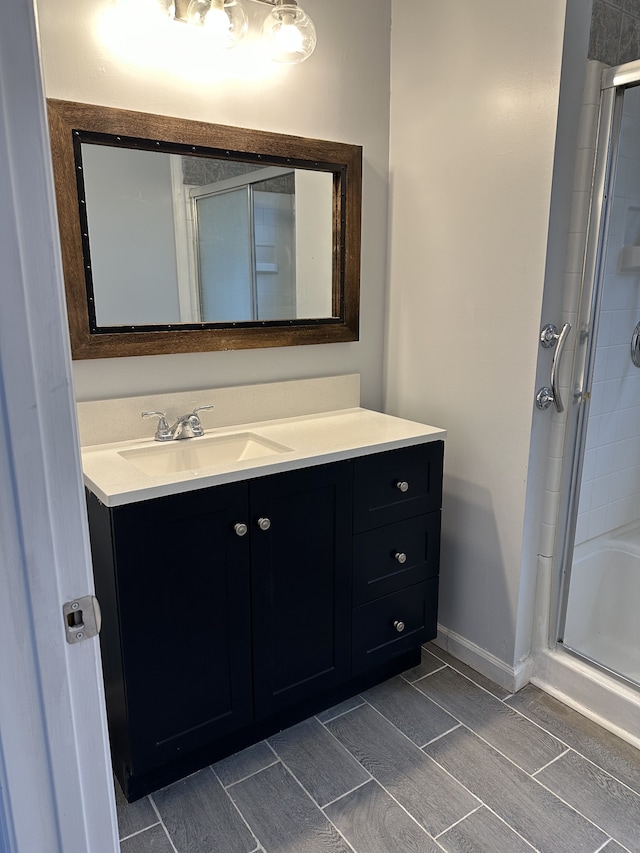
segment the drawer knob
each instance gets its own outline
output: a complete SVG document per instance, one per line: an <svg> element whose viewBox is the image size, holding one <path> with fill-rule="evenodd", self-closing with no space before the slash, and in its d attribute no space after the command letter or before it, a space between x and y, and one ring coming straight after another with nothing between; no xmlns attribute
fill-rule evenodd
<svg viewBox="0 0 640 853"><path fill-rule="evenodd" d="M407 555L405 553L401 552L396 552L394 556L396 561L401 564L405 563L407 559Z"/></svg>
<svg viewBox="0 0 640 853"><path fill-rule="evenodd" d="M392 624L398 633L402 633L403 632L405 628L405 624L403 621L397 620Z"/></svg>
<svg viewBox="0 0 640 853"><path fill-rule="evenodd" d="M260 517L257 521L258 526L260 530L265 531L269 530L271 523L270 519L266 517Z"/></svg>
<svg viewBox="0 0 640 853"><path fill-rule="evenodd" d="M398 481L396 484L396 488L400 491L404 493L408 491L409 487L409 483L406 481Z"/></svg>
<svg viewBox="0 0 640 853"><path fill-rule="evenodd" d="M234 524L234 530L237 536L241 537L245 535L248 531L248 527L246 523L239 523Z"/></svg>

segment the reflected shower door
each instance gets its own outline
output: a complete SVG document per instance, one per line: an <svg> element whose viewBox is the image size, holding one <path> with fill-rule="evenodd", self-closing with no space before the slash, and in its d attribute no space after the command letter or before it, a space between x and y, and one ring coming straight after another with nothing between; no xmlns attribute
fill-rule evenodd
<svg viewBox="0 0 640 853"><path fill-rule="evenodd" d="M202 322L231 322L249 321L256 318L255 266L250 188L244 188L203 196L196 199L196 226L198 237L198 272L201 316Z"/></svg>

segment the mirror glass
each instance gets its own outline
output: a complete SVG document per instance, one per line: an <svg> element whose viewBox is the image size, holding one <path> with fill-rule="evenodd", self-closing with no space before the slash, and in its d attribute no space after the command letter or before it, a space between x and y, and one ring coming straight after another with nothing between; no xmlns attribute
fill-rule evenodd
<svg viewBox="0 0 640 853"><path fill-rule="evenodd" d="M49 101L51 138L73 357L80 358L257 347L358 340L360 239L361 147L59 101Z"/></svg>
<svg viewBox="0 0 640 853"><path fill-rule="evenodd" d="M96 330L111 327L328 318L332 317L332 239L333 179L331 173L189 156L82 142L80 148L90 254L89 258Z"/></svg>

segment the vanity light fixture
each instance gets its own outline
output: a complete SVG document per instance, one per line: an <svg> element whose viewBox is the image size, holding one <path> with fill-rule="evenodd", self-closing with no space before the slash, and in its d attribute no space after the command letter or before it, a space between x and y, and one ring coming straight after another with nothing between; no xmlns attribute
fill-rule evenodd
<svg viewBox="0 0 640 853"><path fill-rule="evenodd" d="M274 61L285 64L298 64L307 59L314 51L316 44L316 31L312 21L295 0L251 0L273 7L263 23L262 36ZM234 47L242 40L248 29L247 15L239 0L160 0L161 6L173 20L204 28L214 47L224 49Z"/></svg>

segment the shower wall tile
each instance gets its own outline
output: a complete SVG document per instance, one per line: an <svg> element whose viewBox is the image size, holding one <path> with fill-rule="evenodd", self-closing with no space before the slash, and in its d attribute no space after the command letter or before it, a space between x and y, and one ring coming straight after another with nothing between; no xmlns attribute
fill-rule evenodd
<svg viewBox="0 0 640 853"><path fill-rule="evenodd" d="M603 535L608 531L609 517L609 508L606 506L591 511L589 512L588 521L588 539L592 539Z"/></svg>
<svg viewBox="0 0 640 853"><path fill-rule="evenodd" d="M606 507L610 500L611 482L615 475L610 474L599 478L593 481L592 484L591 509L597 509L602 507Z"/></svg>
<svg viewBox="0 0 640 853"><path fill-rule="evenodd" d="M601 0L593 0L591 28L588 52L589 58L598 60L610 65L617 65L620 41L620 33L622 22L622 10Z"/></svg>
<svg viewBox="0 0 640 853"><path fill-rule="evenodd" d="M638 47L640 43L640 18L627 14L623 14L622 19L619 50L617 59L618 63L623 63L638 59Z"/></svg>
<svg viewBox="0 0 640 853"><path fill-rule="evenodd" d="M576 526L576 542L582 542L588 540L588 526L589 518L588 513L579 513Z"/></svg>
<svg viewBox="0 0 640 853"><path fill-rule="evenodd" d="M594 0L593 4L588 56L612 66L640 58L640 2L636 0Z"/></svg>

